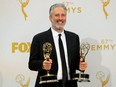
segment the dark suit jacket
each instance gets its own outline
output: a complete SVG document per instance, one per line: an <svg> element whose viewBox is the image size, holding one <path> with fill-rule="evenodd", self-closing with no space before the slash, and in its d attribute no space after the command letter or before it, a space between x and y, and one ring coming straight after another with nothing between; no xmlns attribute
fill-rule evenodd
<svg viewBox="0 0 116 87"><path fill-rule="evenodd" d="M44 60L43 54L43 50L42 47L45 42L50 42L52 45L52 52L50 56L50 57L52 60L53 61L52 66L50 72L52 74L58 75L57 74L58 68L58 64L57 60L56 51L57 49L55 47L52 34L51 29L50 29L46 31L38 34L34 36L33 40L32 41L30 52L29 67L29 69L36 71L38 71L38 73L35 87L42 87L39 85L40 77L41 76L46 74L46 71L42 69L42 64ZM75 70L79 70L79 65L80 57L79 53L80 47L79 36L76 34L68 31L64 31L66 37L67 49L68 53L68 57L69 69L70 67L69 73L72 79L72 76L74 72L75 74Z"/></svg>

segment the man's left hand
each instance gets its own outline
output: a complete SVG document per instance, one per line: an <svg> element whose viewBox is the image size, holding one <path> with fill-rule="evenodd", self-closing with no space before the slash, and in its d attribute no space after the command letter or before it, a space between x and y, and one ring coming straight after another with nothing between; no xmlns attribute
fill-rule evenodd
<svg viewBox="0 0 116 87"><path fill-rule="evenodd" d="M79 66L80 71L84 71L87 67L87 62L84 61L84 63L82 58L80 58L80 59L80 68Z"/></svg>

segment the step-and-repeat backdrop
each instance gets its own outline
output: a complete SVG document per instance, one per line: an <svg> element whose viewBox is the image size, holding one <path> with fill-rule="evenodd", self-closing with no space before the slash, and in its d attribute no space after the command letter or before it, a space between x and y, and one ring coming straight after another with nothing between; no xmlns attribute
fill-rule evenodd
<svg viewBox="0 0 116 87"><path fill-rule="evenodd" d="M78 82L79 87L115 87L116 85L116 52L116 9L115 11L116 5L115 6L116 1L114 0L0 0L0 87L34 87L35 82L37 74L37 72L32 71L28 69L28 62L29 58L30 46L33 36L38 33L48 29L52 26L49 20L49 8L52 4L56 3L60 3L60 2L65 4L68 10L67 13L68 13L67 18L67 23L64 29L77 33L80 37L81 44L83 42L88 42L90 45L90 49L87 55L85 60L88 62L88 67L85 72L85 73L90 74L90 80L91 82L80 83Z"/></svg>

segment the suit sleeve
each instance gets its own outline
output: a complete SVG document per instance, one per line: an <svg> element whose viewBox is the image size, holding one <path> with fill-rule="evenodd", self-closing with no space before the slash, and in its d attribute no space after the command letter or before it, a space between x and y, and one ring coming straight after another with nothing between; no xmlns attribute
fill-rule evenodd
<svg viewBox="0 0 116 87"><path fill-rule="evenodd" d="M34 37L31 44L30 53L29 61L28 66L30 70L38 71L43 70L42 67L44 59L43 59L41 46L39 38L36 36L34 36Z"/></svg>
<svg viewBox="0 0 116 87"><path fill-rule="evenodd" d="M77 62L78 66L77 64L77 70L79 70L80 60L80 42L78 34L77 36L77 40L76 38L77 46Z"/></svg>

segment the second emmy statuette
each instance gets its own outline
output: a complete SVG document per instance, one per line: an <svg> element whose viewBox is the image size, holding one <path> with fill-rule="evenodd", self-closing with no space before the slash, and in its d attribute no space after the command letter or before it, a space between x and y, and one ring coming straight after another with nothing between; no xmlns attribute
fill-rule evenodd
<svg viewBox="0 0 116 87"><path fill-rule="evenodd" d="M74 74L73 79L74 80L76 80L80 82L90 82L89 78L89 74L84 74L84 71L80 71L80 73ZM80 55L83 60L83 62L85 62L85 58L88 53L88 52L90 48L90 44L86 42L85 42L81 44L80 49Z"/></svg>
<svg viewBox="0 0 116 87"><path fill-rule="evenodd" d="M45 71L47 72L47 74L43 76L40 77L40 84L47 83L49 83L58 82L57 77L57 76L49 73L50 70ZM43 55L45 60L49 60L50 58L51 53L52 51L52 47L51 43L47 42L46 41L43 45Z"/></svg>

